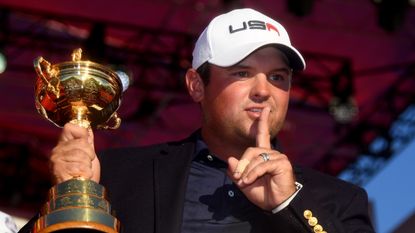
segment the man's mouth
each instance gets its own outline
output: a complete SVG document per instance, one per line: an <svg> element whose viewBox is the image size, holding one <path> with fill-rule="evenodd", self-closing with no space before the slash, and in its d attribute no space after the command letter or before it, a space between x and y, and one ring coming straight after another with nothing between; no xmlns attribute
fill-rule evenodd
<svg viewBox="0 0 415 233"><path fill-rule="evenodd" d="M261 113L263 109L261 108L252 108L248 109L248 111L253 112L257 112Z"/></svg>

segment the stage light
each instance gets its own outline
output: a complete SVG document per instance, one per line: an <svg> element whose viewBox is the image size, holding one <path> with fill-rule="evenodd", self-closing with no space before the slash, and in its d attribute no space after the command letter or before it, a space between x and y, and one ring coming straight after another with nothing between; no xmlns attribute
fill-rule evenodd
<svg viewBox="0 0 415 233"><path fill-rule="evenodd" d="M5 9L0 9L0 74L4 72L6 70L7 66L7 57L4 51L6 45L9 38L9 17L10 13L9 10Z"/></svg>
<svg viewBox="0 0 415 233"><path fill-rule="evenodd" d="M333 97L330 102L329 105L329 111L335 120L337 122L341 124L346 124L351 122L355 118L358 113L358 108L356 102L353 97L350 97L346 99L341 99L337 97Z"/></svg>
<svg viewBox="0 0 415 233"><path fill-rule="evenodd" d="M128 88L130 86L132 75L124 69L120 68L116 69L115 68L115 73L117 74L121 81L123 89L123 92L125 92Z"/></svg>
<svg viewBox="0 0 415 233"><path fill-rule="evenodd" d="M332 93L333 95L330 101L329 106L329 113L334 117L335 121L341 124L347 124L353 121L353 119L357 116L358 112L358 107L356 102L354 98L353 73L352 69L352 65L350 61L346 61L341 68L338 73L331 77Z"/></svg>
<svg viewBox="0 0 415 233"><path fill-rule="evenodd" d="M1 74L6 70L7 66L7 59L3 52L1 50L0 52L0 74Z"/></svg>
<svg viewBox="0 0 415 233"><path fill-rule="evenodd" d="M121 81L123 89L123 93L124 92L132 85L133 81L133 72L125 65L123 60L120 60L110 59L109 64L109 68L110 68L117 74Z"/></svg>

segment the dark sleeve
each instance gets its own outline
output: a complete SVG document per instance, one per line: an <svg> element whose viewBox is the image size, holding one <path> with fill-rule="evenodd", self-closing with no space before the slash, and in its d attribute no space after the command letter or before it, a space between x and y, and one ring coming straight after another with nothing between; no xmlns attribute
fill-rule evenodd
<svg viewBox="0 0 415 233"><path fill-rule="evenodd" d="M370 233L374 232L368 213L368 201L366 192L362 189L342 190L338 191L349 192L348 195L339 195L337 198L333 196L332 200L323 201L323 202L314 196L314 192L305 186L303 188L293 200L287 208L301 223L304 227L310 230L307 232L315 232L303 213L308 209L317 220L317 224L321 226L324 231L332 233ZM345 196L349 197L346 200Z"/></svg>
<svg viewBox="0 0 415 233"><path fill-rule="evenodd" d="M310 224L304 213L307 209L324 231L331 233L374 233L374 231L369 217L368 200L367 194L365 190L357 186L348 183L333 177L318 173L313 172L307 174L308 178L303 180L303 187L289 205L278 213L272 216L275 223L279 222L284 224L286 229L290 228L296 232L314 232L314 224ZM277 224L272 227L278 229Z"/></svg>

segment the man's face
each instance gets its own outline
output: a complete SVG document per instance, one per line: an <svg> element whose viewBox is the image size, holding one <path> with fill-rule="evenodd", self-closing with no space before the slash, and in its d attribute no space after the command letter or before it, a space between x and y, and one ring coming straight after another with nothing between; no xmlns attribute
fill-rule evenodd
<svg viewBox="0 0 415 233"><path fill-rule="evenodd" d="M233 140L237 143L241 142L250 144L255 143L255 139L257 131L257 122L263 109L268 106L271 110L269 119L270 133L272 137L276 135L281 128L286 115L288 105L291 74L291 70L284 59L280 51L273 47L265 47L256 51L236 65L229 67L219 67L211 64L210 75L210 81L208 85L204 87L204 92L202 100L200 101L203 114L203 131L217 137L223 137L224 140Z"/></svg>

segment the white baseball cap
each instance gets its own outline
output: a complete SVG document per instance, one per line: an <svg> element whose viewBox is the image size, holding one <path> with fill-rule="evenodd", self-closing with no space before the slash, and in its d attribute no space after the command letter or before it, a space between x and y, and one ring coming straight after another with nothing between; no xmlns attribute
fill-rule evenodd
<svg viewBox="0 0 415 233"><path fill-rule="evenodd" d="M304 70L306 65L304 59L297 49L292 46L287 32L281 24L261 13L252 9L245 8L231 11L227 13L215 17L205 29L199 37L194 48L192 66L195 69L199 68L203 63L208 62L217 66L226 67L237 64L254 51L259 48L266 45L274 45L284 53L287 57L291 68L295 70Z"/></svg>

